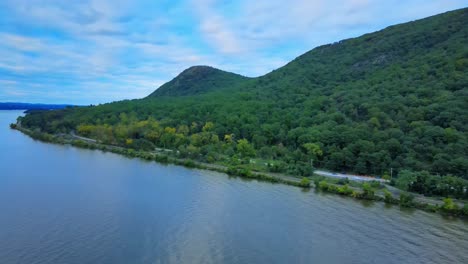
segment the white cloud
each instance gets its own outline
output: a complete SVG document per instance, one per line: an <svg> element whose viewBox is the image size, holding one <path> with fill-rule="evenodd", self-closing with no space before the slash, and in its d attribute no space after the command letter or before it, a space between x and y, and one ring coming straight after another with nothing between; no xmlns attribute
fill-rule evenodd
<svg viewBox="0 0 468 264"><path fill-rule="evenodd" d="M70 34L78 35L87 34L118 33L123 31L122 25L114 20L125 14L125 10L131 2L127 0L98 0L76 1L58 1L50 0L46 1L36 0L19 0L11 1L7 1L9 8L13 11L13 15L19 16L27 22L33 23L46 27L59 28Z"/></svg>
<svg viewBox="0 0 468 264"><path fill-rule="evenodd" d="M242 48L238 42L238 40L233 31L231 31L227 20L224 19L222 14L216 10L216 1L212 0L196 0L192 4L200 20L199 25L199 29L207 41L213 45L218 51L222 53L233 54L241 52Z"/></svg>
<svg viewBox="0 0 468 264"><path fill-rule="evenodd" d="M170 1L150 6L138 1L124 0L96 0L74 1L48 0L5 0L0 5L7 11L9 23L18 23L8 27L0 27L0 70L4 73L0 85L9 87L9 96L16 94L19 98L23 91L30 91L30 98L66 101L72 96L78 102L102 102L120 99L144 97L164 82L169 80L186 68L195 65L209 65L253 77L264 74L287 63L294 58L318 45L360 35L389 25L438 13L464 5L462 0L432 1L414 0L403 2L395 0L333 0L329 1L319 0L268 0L246 1L189 0L174 4ZM27 34L38 29L52 34ZM159 6L168 3L170 7L158 10ZM0 98L5 98L6 91L0 90ZM25 28L30 30L21 31L14 28Z"/></svg>

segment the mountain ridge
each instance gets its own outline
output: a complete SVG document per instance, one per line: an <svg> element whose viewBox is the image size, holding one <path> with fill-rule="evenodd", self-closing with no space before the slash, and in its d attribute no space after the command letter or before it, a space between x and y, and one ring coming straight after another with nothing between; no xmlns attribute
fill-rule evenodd
<svg viewBox="0 0 468 264"><path fill-rule="evenodd" d="M348 45L349 43L362 41L363 38L367 42L371 41L377 38L381 41L385 41L389 37L389 33L394 34L405 34L403 32L412 28L416 28L420 25L430 21L434 24L441 23L437 18L441 16L455 12L460 12L465 17L465 21L467 21L468 12L466 8L457 10L450 11L421 19L389 26L383 29L373 32L364 34L360 36L341 40L333 43L321 45L306 52L300 55L285 65L263 75L251 78L242 76L244 81L249 80L256 80L269 77L273 73L287 69L289 65L297 63L302 64L306 64L311 62L317 62L314 56L326 54L330 52L335 52L340 49L340 47ZM395 54L381 54L372 58L366 58L352 64L354 71L358 72L366 66L373 66L375 67L384 66L391 63L393 58L395 60ZM239 76L239 74L229 72L209 66L201 65L196 65L188 68L183 71L176 77L172 80L164 84L148 96L150 97L156 94L158 90L165 90L164 95L172 95L167 93L167 90L175 88L171 87L166 87L166 85L182 76L188 71L190 71L196 68L210 68L210 69ZM194 95L200 93L188 93L182 95ZM438 36L438 39L443 39L444 36ZM445 23L450 23L450 21L443 21ZM207 90L203 92L212 91L213 90ZM385 53L385 50L380 51ZM227 84L228 86L233 84Z"/></svg>
<svg viewBox="0 0 468 264"><path fill-rule="evenodd" d="M249 78L209 67L191 67L144 99L111 103L95 107L87 107L26 116L22 123L26 126L50 133L73 130L82 125L89 125L92 129L88 136L100 137L105 142L126 146L127 139L132 139L133 145L128 146L136 149L146 146L162 146L179 150L180 155L204 161L229 163L241 154L237 140L244 139L254 148L255 157L267 160L276 166L263 169L302 175L310 173L309 145L314 143L322 155L313 154L314 165L326 169L364 174L381 175L391 169L396 175L400 170L428 171L435 174L451 174L467 177L468 167L468 116L465 109L468 109L468 27L468 9L465 8L394 26L358 37L318 47L298 57L284 66L262 76ZM143 130L137 126L138 122L152 122L156 120L163 129Z"/></svg>

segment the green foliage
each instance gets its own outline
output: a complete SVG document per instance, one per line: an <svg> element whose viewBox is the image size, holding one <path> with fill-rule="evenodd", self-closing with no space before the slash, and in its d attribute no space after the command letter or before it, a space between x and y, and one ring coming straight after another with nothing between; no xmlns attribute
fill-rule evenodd
<svg viewBox="0 0 468 264"><path fill-rule="evenodd" d="M249 169L242 167L233 166L229 166L226 172L227 174L235 176L238 176L250 178L256 178L254 177L255 175Z"/></svg>
<svg viewBox="0 0 468 264"><path fill-rule="evenodd" d="M442 209L446 212L454 212L459 210L458 205L455 203L454 203L453 199L449 198L445 198L443 201L444 203L442 207Z"/></svg>
<svg viewBox="0 0 468 264"><path fill-rule="evenodd" d="M413 207L414 205L414 195L408 193L402 192L401 194L400 192L399 202L400 206L405 207Z"/></svg>
<svg viewBox="0 0 468 264"><path fill-rule="evenodd" d="M389 204L393 204L395 202L395 198L394 200L392 193L391 195L391 192L386 189L384 189L384 202Z"/></svg>
<svg viewBox="0 0 468 264"><path fill-rule="evenodd" d="M363 183L362 188L361 198L371 200L375 198L375 192L371 185L370 184L366 182L367 183Z"/></svg>
<svg viewBox="0 0 468 264"><path fill-rule="evenodd" d="M394 180L393 184L398 188L405 191L408 191L410 184L411 184L416 180L416 176L413 173L413 172L407 170L403 170L399 175L397 179L392 179Z"/></svg>
<svg viewBox="0 0 468 264"><path fill-rule="evenodd" d="M345 185L350 183L350 180L347 178L340 178L337 182L337 184L341 185Z"/></svg>
<svg viewBox="0 0 468 264"><path fill-rule="evenodd" d="M389 181L392 180L390 174L389 176L388 172L384 172L384 176L383 174L382 179Z"/></svg>
<svg viewBox="0 0 468 264"><path fill-rule="evenodd" d="M338 193L340 194L349 196L350 195L353 193L353 190L346 184L338 188Z"/></svg>
<svg viewBox="0 0 468 264"><path fill-rule="evenodd" d="M204 93L215 90L220 89L241 83L243 81L248 80L248 78L243 76L223 71L207 66L194 66L185 70L178 76L169 82L160 87L149 96L150 97L179 96L184 96Z"/></svg>
<svg viewBox="0 0 468 264"><path fill-rule="evenodd" d="M314 143L306 143L302 145L306 150L308 155L309 155L313 158L316 159L317 157L321 157L323 154L323 152L318 144Z"/></svg>
<svg viewBox="0 0 468 264"><path fill-rule="evenodd" d="M396 186L401 189L426 195L427 196L450 196L463 199L468 199L468 180L448 175L444 176L432 175L425 171L417 172L403 171L395 181Z"/></svg>
<svg viewBox="0 0 468 264"><path fill-rule="evenodd" d="M260 156L271 161L270 171L308 175L312 171L309 164L312 157L315 166L333 171L342 171L373 175L381 175L393 167L397 186L408 189L413 176L404 176L402 170L429 171L431 175L453 175L467 178L468 162L466 151L468 145L466 111L467 58L466 45L468 8L392 27L381 31L319 47L306 53L279 69L258 78L247 78L208 67L191 67L147 97L139 100L128 100L96 106L30 113L23 118L21 126L49 134L75 132L110 144L126 146L126 139L132 139L131 148L141 149L147 140L149 146L179 151L183 155L198 161L238 162L233 157L237 154L244 163L248 158ZM424 184L411 186L420 192L436 193L423 187L427 180L423 177ZM457 195L440 191L441 196Z"/></svg>
<svg viewBox="0 0 468 264"><path fill-rule="evenodd" d="M327 191L329 189L330 185L324 180L323 180L321 181L320 181L318 185L317 185L320 190Z"/></svg>
<svg viewBox="0 0 468 264"><path fill-rule="evenodd" d="M237 150L241 156L243 158L254 157L255 155L255 150L251 144L249 143L247 139L241 139L237 141Z"/></svg>
<svg viewBox="0 0 468 264"><path fill-rule="evenodd" d="M310 179L306 177L303 177L300 182L300 185L303 187L308 187L306 188L310 187Z"/></svg>
<svg viewBox="0 0 468 264"><path fill-rule="evenodd" d="M383 187L381 183L378 181L370 181L370 183L369 183L371 187L375 189L379 189Z"/></svg>
<svg viewBox="0 0 468 264"><path fill-rule="evenodd" d="M239 171L239 175L243 177L245 177L252 178L253 176L253 174L249 169L245 168L241 168Z"/></svg>
<svg viewBox="0 0 468 264"><path fill-rule="evenodd" d="M213 130L214 126L213 122L206 122L202 129L203 132L208 132L212 130Z"/></svg>
<svg viewBox="0 0 468 264"><path fill-rule="evenodd" d="M234 166L228 166L227 170L226 171L227 174L230 175L237 175L237 168Z"/></svg>
<svg viewBox="0 0 468 264"><path fill-rule="evenodd" d="M184 161L183 165L186 167L192 168L196 168L197 166L195 162L192 160L188 159Z"/></svg>
<svg viewBox="0 0 468 264"><path fill-rule="evenodd" d="M302 187L310 187L310 180L304 177L300 182L292 180L283 179L268 175L253 172L245 166L230 166L226 169L218 167L213 167L202 164L189 159L179 159L160 154L144 151L136 151L136 150L80 140L72 140L66 139L61 135L54 135L33 131L18 127L17 129L27 134L36 139L61 144L71 144L78 147L93 149L98 149L104 151L110 151L130 157L141 158L149 161L152 160L165 163L168 162L189 167L204 169L208 169L226 173L233 175L275 183L282 183ZM444 205L441 206L413 201L414 196L406 193L402 193L399 200L393 198L391 194L387 189L383 189L384 195L383 201L387 203L394 204L398 203L404 207L413 207L431 212L439 212L445 214L456 216L468 216L468 203L461 208L450 198L444 199ZM365 199L381 201L381 197L373 195L372 185L367 183L361 185L363 191L359 192L351 189L347 183L341 186L337 186L324 180L322 176L318 177L314 176L315 187L327 192L335 193L359 199ZM331 178L326 180L334 182Z"/></svg>

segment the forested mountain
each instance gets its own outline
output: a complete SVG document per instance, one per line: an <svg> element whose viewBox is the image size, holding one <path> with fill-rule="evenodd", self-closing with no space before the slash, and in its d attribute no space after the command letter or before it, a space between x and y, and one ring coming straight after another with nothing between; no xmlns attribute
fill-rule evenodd
<svg viewBox="0 0 468 264"><path fill-rule="evenodd" d="M99 139L106 143L117 144L137 149L150 149L156 146L177 149L182 157L222 163L252 162L267 164L265 169L304 175L310 174L310 159L316 167L363 174L381 175L393 168L395 174L404 169L444 175L451 174L467 178L468 166L468 9L465 8L420 20L390 27L377 32L315 48L281 68L258 78L247 78L205 66L188 69L144 99L118 102L92 107L75 108L28 115L21 121L24 126L48 133L66 132L74 129L82 135Z"/></svg>
<svg viewBox="0 0 468 264"><path fill-rule="evenodd" d="M215 90L223 89L229 87L235 86L248 78L237 74L227 72L207 66L194 66L185 70L175 78L169 82L163 85L153 92L149 97L168 96L180 96L200 94Z"/></svg>

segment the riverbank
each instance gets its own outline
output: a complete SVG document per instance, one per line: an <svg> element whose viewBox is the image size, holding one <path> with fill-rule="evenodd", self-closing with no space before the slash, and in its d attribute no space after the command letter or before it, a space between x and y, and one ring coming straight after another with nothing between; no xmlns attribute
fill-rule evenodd
<svg viewBox="0 0 468 264"><path fill-rule="evenodd" d="M468 218L468 204L460 205L450 198L446 198L441 201L433 199L425 198L425 200L418 199L415 194L407 192L400 192L400 196L396 197L388 190L386 186L380 189L368 183L364 183L361 188L352 187L347 184L333 184L328 182L322 178L318 177L314 181L314 185L316 190L328 193L332 193L357 199L364 200L384 202L386 204L399 206L402 208L414 208L428 212L437 213L448 216L454 216L464 218Z"/></svg>
<svg viewBox="0 0 468 264"><path fill-rule="evenodd" d="M117 146L103 144L96 141L85 140L66 134L53 135L30 130L22 127L20 124L12 124L10 127L19 131L35 139L46 142L60 144L68 144L77 147L89 149L97 149L106 152L111 152L133 158L140 158L145 160L178 165L190 168L194 168L215 171L227 174L231 176L239 177L289 185L304 188L312 188L311 179L313 180L315 189L319 191L351 197L355 199L375 201L398 206L405 208L414 208L430 212L459 217L468 217L468 207L465 203L463 207L458 205L448 198L443 201L432 199L426 197L426 203L416 199L414 194L402 192L396 197L384 187L380 190L376 190L377 186L372 186L368 183L365 183L361 186L350 186L346 183L342 185L328 182L322 177L317 175L310 178L299 178L292 176L273 173L253 171L247 169L241 166L225 166L218 164L212 164L186 159L177 158L167 154L163 151L159 152L142 151L138 151Z"/></svg>
<svg viewBox="0 0 468 264"><path fill-rule="evenodd" d="M50 143L63 144L61 145L68 144L77 147L89 149L95 149L107 152L111 152L133 158L139 158L150 161L154 161L162 163L167 163L184 166L184 167L202 169L225 173L231 176L235 176L266 181L274 183L280 183L305 188L310 188L310 181L290 176L274 175L267 173L252 171L236 166L229 167L217 164L213 164L196 161L189 159L184 159L173 157L162 152L138 151L117 146L102 144L96 141L94 142L80 138L75 138L74 136L65 134L57 135L48 134L32 131L12 123L11 128L19 131L29 136L34 139Z"/></svg>

